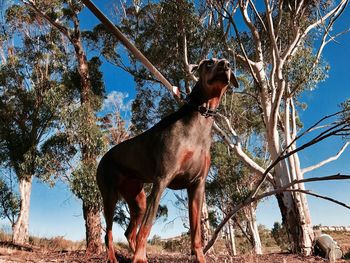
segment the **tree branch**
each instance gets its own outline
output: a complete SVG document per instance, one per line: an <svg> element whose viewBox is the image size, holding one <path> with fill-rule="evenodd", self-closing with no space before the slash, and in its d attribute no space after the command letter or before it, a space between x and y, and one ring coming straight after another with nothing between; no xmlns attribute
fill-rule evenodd
<svg viewBox="0 0 350 263"><path fill-rule="evenodd" d="M250 30L252 34L254 40L254 44L256 49L256 52L258 56L258 59L261 63L263 60L263 53L262 48L259 31L257 29L251 20L248 14L248 6L249 2L248 0L245 4L243 0L241 0L239 1L239 5L241 12L241 13L246 24Z"/></svg>
<svg viewBox="0 0 350 263"><path fill-rule="evenodd" d="M308 26L303 33L303 37L311 30L322 23L324 23L324 21L333 15L335 15L337 18L337 14L339 14L345 8L348 3L348 0L341 0L337 6L330 11L325 15L319 19L314 23Z"/></svg>
<svg viewBox="0 0 350 263"><path fill-rule="evenodd" d="M81 0L90 10L102 23L110 32L114 34L117 38L137 59L141 61L144 66L163 83L167 89L171 92L178 101L180 97L180 91L178 87L172 86L168 80L156 69L153 65L127 37L107 18L90 0Z"/></svg>
<svg viewBox="0 0 350 263"><path fill-rule="evenodd" d="M57 29L64 35L69 39L71 40L71 36L69 31L67 28L56 21L55 21L50 17L47 15L36 6L34 1L30 0L22 0L23 3L27 6L28 6L35 11L35 13L42 17L43 18L47 21L54 27Z"/></svg>
<svg viewBox="0 0 350 263"><path fill-rule="evenodd" d="M308 182L322 181L331 180L346 180L350 179L350 175L343 175L337 174L339 175L335 175L322 177L309 178L309 179L296 180L286 186L280 188L254 197L250 195L242 202L236 206L226 215L222 221L218 226L212 235L212 237L203 250L205 254L212 246L215 242L219 234L223 227L239 210L253 202L255 202L267 197L280 193L288 191L291 192L299 192L321 198L335 203L350 209L350 206L343 203L334 199L314 193L308 190L296 189L287 189L296 184Z"/></svg>
<svg viewBox="0 0 350 263"><path fill-rule="evenodd" d="M340 156L345 150L350 143L350 142L346 142L336 155L328 158L328 159L322 161L317 164L310 166L301 170L302 174L304 174L308 172L312 171L321 167L333 161L337 160Z"/></svg>
<svg viewBox="0 0 350 263"><path fill-rule="evenodd" d="M228 124L230 130L236 142L232 144L232 138L228 135L218 126L216 122L214 122L213 128L223 139L228 146L235 152L242 162L243 161L249 168L260 176L264 176L265 169L264 168L260 166L246 154L243 150L240 142L238 137L235 132L232 128L230 124ZM268 174L268 178L271 182L272 180L272 176L269 172ZM226 117L222 115L222 117L226 118L228 122L227 116Z"/></svg>

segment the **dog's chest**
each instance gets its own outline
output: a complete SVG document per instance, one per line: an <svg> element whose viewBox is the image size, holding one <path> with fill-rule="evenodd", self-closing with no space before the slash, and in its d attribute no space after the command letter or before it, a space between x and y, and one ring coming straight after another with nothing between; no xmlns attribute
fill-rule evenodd
<svg viewBox="0 0 350 263"><path fill-rule="evenodd" d="M169 183L169 188L175 189L179 189L186 188L200 180L206 177L210 164L210 157L209 150L188 148L183 148L178 152L177 161L175 165L175 172L172 180L170 184Z"/></svg>

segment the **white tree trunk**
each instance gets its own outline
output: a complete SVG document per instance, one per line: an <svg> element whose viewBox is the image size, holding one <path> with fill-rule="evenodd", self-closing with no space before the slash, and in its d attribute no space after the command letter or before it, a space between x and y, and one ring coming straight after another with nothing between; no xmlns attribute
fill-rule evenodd
<svg viewBox="0 0 350 263"><path fill-rule="evenodd" d="M30 203L30 199L32 184L32 176L30 176L29 179L24 177L20 179L19 180L20 203L20 211L17 219L13 226L13 235L12 239L15 244L25 244L29 243L29 215Z"/></svg>
<svg viewBox="0 0 350 263"><path fill-rule="evenodd" d="M254 205L252 203L249 207L250 218L248 224L250 232L252 236L253 246L255 254L259 255L263 254L262 251L262 246L260 236L256 219L256 209Z"/></svg>
<svg viewBox="0 0 350 263"><path fill-rule="evenodd" d="M296 214L299 215L298 221L297 225L299 225L299 231L297 231L298 237L298 243L293 246L295 248L296 252L300 252L306 255L310 255L312 252L312 246L314 235L312 226L311 221L311 217L306 197L304 194L296 192L290 195L292 197L295 210L297 210ZM286 145L291 145L289 152L296 149L296 143L291 144L295 138L297 133L296 114L292 98L287 98L285 104L285 135ZM300 166L299 155L296 153L286 159L284 163L289 174L288 179L290 181L303 179L303 175ZM305 190L304 184L296 184L292 188Z"/></svg>
<svg viewBox="0 0 350 263"><path fill-rule="evenodd" d="M233 225L232 219L230 220L229 220L228 224L229 238L230 244L230 248L232 252L232 256L236 256L237 254L236 246L235 241L235 231Z"/></svg>
<svg viewBox="0 0 350 263"><path fill-rule="evenodd" d="M301 193L294 193L286 192L281 194L277 195L278 201L280 208L283 222L287 228L292 249L293 252L303 253L305 255L310 255L312 251L313 233L311 222L310 213L308 207L306 198ZM298 158L296 152L294 155L279 163L275 168L275 187L278 188L283 186L291 182L295 179L303 177L301 176L303 175L296 172L301 170L299 162L295 162L295 158ZM277 159L280 152L280 140L279 135L277 131L267 134L268 140L269 151L273 160ZM303 187L301 184L295 187Z"/></svg>

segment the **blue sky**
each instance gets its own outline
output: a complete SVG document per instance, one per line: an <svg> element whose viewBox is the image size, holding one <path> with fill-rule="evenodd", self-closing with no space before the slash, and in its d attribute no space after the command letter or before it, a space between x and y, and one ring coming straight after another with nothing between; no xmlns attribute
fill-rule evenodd
<svg viewBox="0 0 350 263"><path fill-rule="evenodd" d="M84 222L82 214L81 202L69 191L64 183L58 182L55 187L51 188L47 185L35 180L32 191L30 217L30 234L43 237L61 236L74 240L82 240L85 236ZM332 43L324 49L324 57L331 67L328 80L319 84L315 91L304 93L301 100L308 104L308 108L300 113L301 119L306 127L310 125L325 115L338 111L338 105L345 100L350 98L350 77L349 70L350 48L350 33L338 39L338 43ZM333 225L348 225L350 221L350 211L329 202L311 197L308 200L314 224ZM122 92L129 95L129 99L133 98L135 94L133 79L130 75L105 62L102 68L108 93L115 91ZM331 139L327 141L303 151L300 155L302 167L309 166L333 155L339 150L343 141ZM182 226L182 221L178 218L181 213L172 207L173 194L170 190L162 201L170 206L169 220L176 219L173 224L157 223L152 231L151 235L156 234L166 237L174 236L186 230ZM327 195L346 202L350 199L350 181L311 183L306 188ZM329 175L340 172L346 174L350 174L350 146L338 160L306 175L307 177ZM270 228L275 221L280 221L279 209L274 198L270 198L259 204L257 213L258 221ZM83 27L90 28L98 22L87 9L80 14ZM350 27L350 10L349 6L338 22L337 29ZM108 16L112 14L106 0L98 3ZM115 225L115 241L123 240L122 230Z"/></svg>

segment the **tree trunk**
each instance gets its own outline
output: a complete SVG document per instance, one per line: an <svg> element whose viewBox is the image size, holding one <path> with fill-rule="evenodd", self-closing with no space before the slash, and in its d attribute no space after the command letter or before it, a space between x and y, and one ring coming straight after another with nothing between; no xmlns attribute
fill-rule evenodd
<svg viewBox="0 0 350 263"><path fill-rule="evenodd" d="M282 217L282 221L287 230L289 241L291 245L291 249L293 253L301 253L305 255L310 255L312 252L312 244L314 237L312 226L310 220L306 218L303 212L302 207L296 205L297 202L300 202L299 198L297 198L290 193L284 193L276 195L280 209Z"/></svg>
<svg viewBox="0 0 350 263"><path fill-rule="evenodd" d="M310 214L307 203L307 199L300 193L285 192L277 195L278 202L281 212L283 222L287 229L292 252L297 253L301 253L305 255L309 255L312 253L313 233ZM300 171L300 166L299 162L296 162L298 153L295 154L280 162L275 166L274 185L275 188L279 188L291 182L296 179L301 179L302 175L297 173ZM269 151L273 160L276 160L281 150L279 133L277 131L271 132L268 129L268 143ZM302 188L302 184L294 186ZM287 140L288 142L288 135Z"/></svg>
<svg viewBox="0 0 350 263"><path fill-rule="evenodd" d="M228 223L229 239L228 239L230 243L229 243L231 254L232 252L232 256L236 256L237 254L237 252L235 242L235 231L233 225L232 218Z"/></svg>
<svg viewBox="0 0 350 263"><path fill-rule="evenodd" d="M86 205L83 202L83 213L85 222L86 234L86 251L89 253L94 254L98 254L102 252L103 251L102 236L102 230L100 214L98 207L94 207Z"/></svg>
<svg viewBox="0 0 350 263"><path fill-rule="evenodd" d="M255 254L259 255L263 254L262 251L262 246L260 236L256 219L256 209L255 205L251 204L249 207L249 220L248 224L249 230L251 234L252 241Z"/></svg>
<svg viewBox="0 0 350 263"><path fill-rule="evenodd" d="M201 234L203 248L207 244L210 238L210 226L208 209L205 196L204 196L203 200L201 218Z"/></svg>
<svg viewBox="0 0 350 263"><path fill-rule="evenodd" d="M18 217L16 221L13 226L13 234L12 239L13 243L18 244L28 244L29 242L29 215L30 203L30 199L32 184L32 176L28 177L24 177L19 179L20 204L20 209Z"/></svg>

